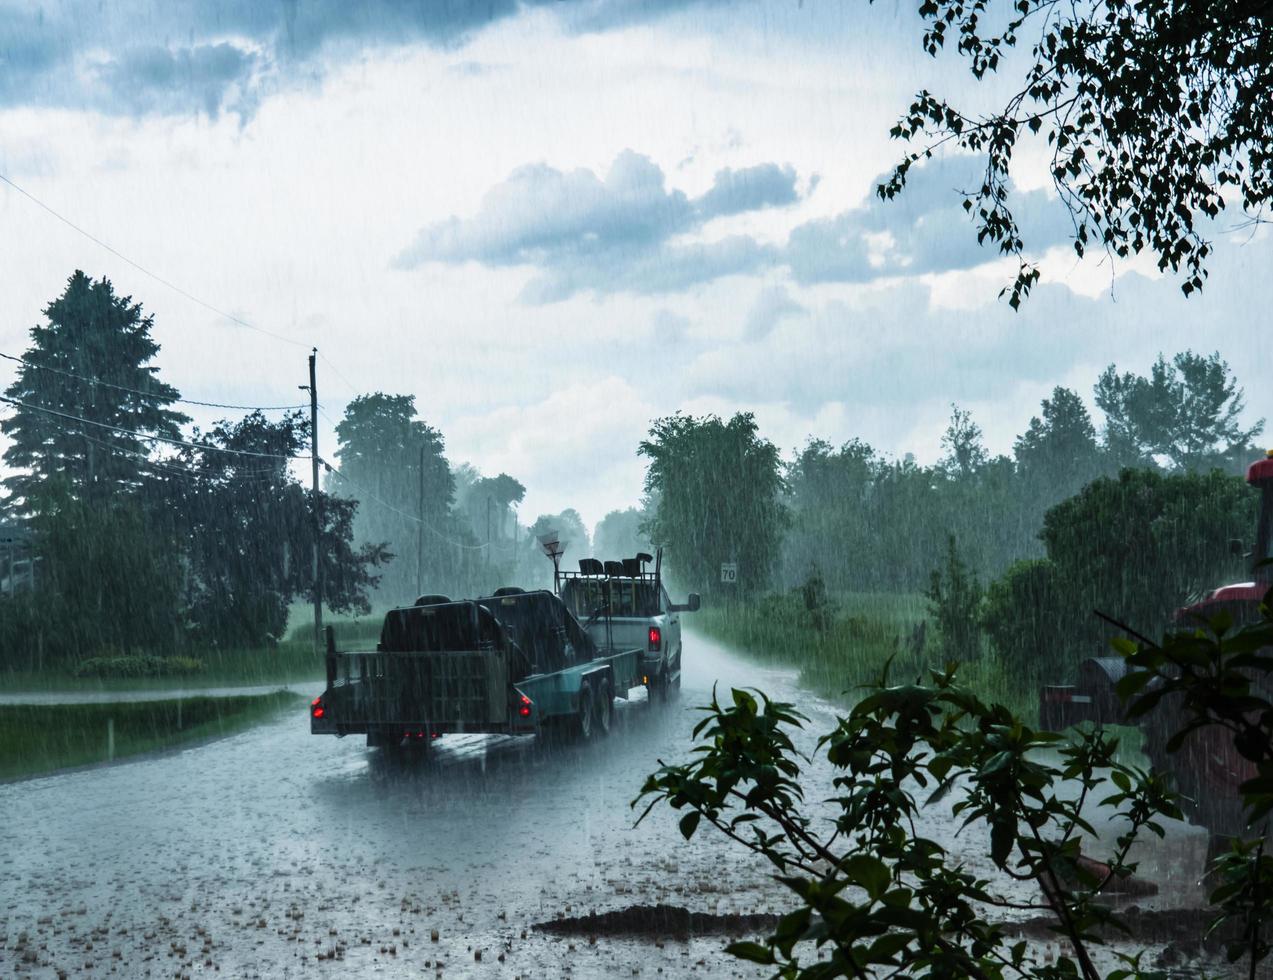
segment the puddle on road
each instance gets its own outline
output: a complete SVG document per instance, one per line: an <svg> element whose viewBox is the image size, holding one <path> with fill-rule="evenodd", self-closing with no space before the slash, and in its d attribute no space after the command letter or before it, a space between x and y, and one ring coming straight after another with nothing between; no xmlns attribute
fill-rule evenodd
<svg viewBox="0 0 1273 980"><path fill-rule="evenodd" d="M737 913L717 914L693 912L683 907L663 905L638 905L602 913L566 917L536 924L535 930L560 935L608 936L641 936L653 939L689 939L696 936L728 935L732 936L765 934L776 926L779 916L771 914Z"/></svg>

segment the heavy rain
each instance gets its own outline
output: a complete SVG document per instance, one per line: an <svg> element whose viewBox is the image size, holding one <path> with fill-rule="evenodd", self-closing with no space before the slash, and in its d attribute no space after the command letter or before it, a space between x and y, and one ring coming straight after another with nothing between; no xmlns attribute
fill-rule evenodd
<svg viewBox="0 0 1273 980"><path fill-rule="evenodd" d="M211 0L0 1L0 977L945 977L1111 980L1273 976L1273 857L1264 852L1273 799L1273 412L1269 203L1273 196L1273 19L1264 0L977 0L466 0L444 3Z"/></svg>

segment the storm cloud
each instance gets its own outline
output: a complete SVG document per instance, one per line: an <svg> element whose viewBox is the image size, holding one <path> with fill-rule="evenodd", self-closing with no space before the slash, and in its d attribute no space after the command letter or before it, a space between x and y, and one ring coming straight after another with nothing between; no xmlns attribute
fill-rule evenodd
<svg viewBox="0 0 1273 980"><path fill-rule="evenodd" d="M999 254L990 242L984 246L977 242L974 220L963 207L964 200L981 186L983 162L978 157L956 156L932 160L912 170L902 195L886 202L873 192L890 175L882 173L871 182L871 194L862 206L829 217L812 220L793 228L783 257L795 281L804 284L827 282L859 283L887 277L937 273L973 267L996 258ZM1037 253L1066 240L1071 231L1064 208L1042 190L1012 193L1008 202L1028 249Z"/></svg>
<svg viewBox="0 0 1273 980"><path fill-rule="evenodd" d="M526 265L540 270L523 291L523 300L534 303L559 301L581 291L654 293L680 290L728 275L753 271L775 261L775 250L741 234L707 242L678 242L675 237L697 231L714 218L793 203L799 199L794 168L765 164L739 171L721 170L705 195L692 199L681 191L667 188L665 172L649 158L629 149L621 152L603 178L584 168L565 173L542 163L522 167L487 192L477 213L469 218L452 217L425 227L395 261L400 268L412 268L427 262L450 263L474 262L490 267Z"/></svg>
<svg viewBox="0 0 1273 980"><path fill-rule="evenodd" d="M331 65L357 56L369 48L423 44L436 47L455 47L490 25L529 10L543 7L554 12L570 32L602 31L657 18L708 0L454 0L406 3L395 0L217 0L117 0L103 4L56 0L35 8L22 0L0 0L0 106L38 105L82 109L118 115L236 112L250 117L265 89L294 77L320 78Z"/></svg>
<svg viewBox="0 0 1273 980"><path fill-rule="evenodd" d="M696 199L668 186L664 171L649 158L630 149L621 152L604 178L585 168L567 172L542 164L523 166L487 192L477 212L467 219L456 216L426 226L396 260L396 267L410 269L428 263L457 264L471 262L488 267L526 266L537 271L522 292L522 300L533 303L557 302L578 293L659 293L685 290L727 276L785 267L795 284L856 283L971 268L999 258L996 249L978 244L974 223L962 205L967 191L981 183L975 158L953 157L915 168L901 198L883 202L872 193L860 207L796 224L782 246L739 233L718 240L692 241L713 219L789 206L804 201L818 184L815 175L801 192L795 168L771 163L718 171L711 187ZM1042 190L1014 193L1010 202L1029 249L1039 251L1066 240L1069 231L1064 210ZM760 312L748 331L763 335L784 311ZM871 182L872 189L886 178L883 174Z"/></svg>

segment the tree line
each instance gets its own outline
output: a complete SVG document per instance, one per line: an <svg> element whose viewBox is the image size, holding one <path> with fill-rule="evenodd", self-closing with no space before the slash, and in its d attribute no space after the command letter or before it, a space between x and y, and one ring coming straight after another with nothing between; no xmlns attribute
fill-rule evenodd
<svg viewBox="0 0 1273 980"><path fill-rule="evenodd" d="M0 602L0 647L7 668L35 669L95 655L265 644L283 637L290 603L313 597L315 536L321 535L326 604L336 611L362 611L389 552L379 544L353 544L354 501L334 494L314 494L299 483L289 467L308 450L310 428L304 413L292 410L272 419L262 410L186 432L191 419L180 411L181 393L158 377L153 321L131 297L117 295L110 282L76 271L30 333L30 343L3 398L12 411L0 424L9 444L3 459L12 472L4 481L6 521L29 530L38 570L32 588L20 590L10 561Z"/></svg>
<svg viewBox="0 0 1273 980"><path fill-rule="evenodd" d="M968 660L986 644L1007 659L1033 667L1064 661L1071 649L1099 650L1102 630L1090 611L1097 607L1150 630L1161 627L1173 608L1243 569L1229 542L1253 534L1256 501L1239 475L1255 457L1263 422L1243 425L1244 393L1232 371L1219 355L1186 351L1169 358L1160 355L1144 375L1110 366L1092 384L1099 424L1076 391L1057 386L1014 442L1011 455L991 455L971 414L955 405L941 442L942 456L933 466L886 455L858 438L837 446L815 437L785 461L748 412L729 418L676 416L656 421L639 451L648 458L646 527L685 586L726 601L778 589L800 597L866 592L926 593L949 653ZM721 584L718 569L722 562L738 563L738 583Z"/></svg>
<svg viewBox="0 0 1273 980"><path fill-rule="evenodd" d="M296 461L308 462L311 432L306 411L249 410L200 430L182 410L182 393L159 377L152 319L132 297L117 295L111 283L76 271L36 325L3 399L10 410L0 429L7 438L4 521L28 533L38 573L18 575L13 548L0 555L0 667L37 670L96 656L267 646L287 634L289 606L313 601L315 536L320 537L324 604L335 613L368 613L374 605L407 604L423 591L473 596L507 584L550 585L551 566L538 548L537 537L555 530L575 557L591 554L592 538L574 508L523 524L516 513L526 487L509 474L485 475L469 464L451 465L442 433L419 418L413 396L376 392L353 399L336 425L337 446L318 495L296 478ZM596 528L597 544L615 557L648 547L638 528L645 515L633 509L608 515Z"/></svg>
<svg viewBox="0 0 1273 980"><path fill-rule="evenodd" d="M253 411L200 430L181 410L182 394L159 377L151 317L107 282L76 272L34 329L6 398L6 517L31 529L39 562L39 588L17 592L12 567L0 582L0 633L9 665L34 665L102 653L268 644L284 636L291 604L313 600L315 533L321 534L326 605L338 613L409 602L420 592L486 593L501 585L547 586L552 575L537 538L557 532L571 560L591 554L615 558L663 545L670 573L686 587L719 597L800 588L805 595L882 591L972 595L979 627L999 647L1046 642L1051 619L1113 588L1126 597L1129 619L1152 617L1231 563L1227 539L1248 534L1253 503L1237 477L1263 425L1243 426L1244 392L1219 354L1160 356L1145 375L1109 368L1093 383L1100 428L1076 392L1057 387L1005 455L991 456L970 413L954 406L937 464L887 456L857 438L836 446L815 437L786 461L746 412L727 420L676 415L656 420L637 451L649 461L643 506L607 514L591 535L575 509L520 520L525 485L505 472L490 476L447 459L443 434L419 418L413 396L376 392L353 399L336 425L335 459L317 496L297 479L292 466L309 452L309 423L304 411ZM1015 640L992 624L1016 607L1036 622ZM1121 567L1100 549L1136 541L1138 567ZM717 569L724 561L738 564L738 583L722 587Z"/></svg>

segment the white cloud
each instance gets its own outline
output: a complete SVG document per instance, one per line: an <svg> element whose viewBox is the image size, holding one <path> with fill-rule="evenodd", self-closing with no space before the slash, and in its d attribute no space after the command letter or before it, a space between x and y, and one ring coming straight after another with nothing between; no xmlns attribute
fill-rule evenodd
<svg viewBox="0 0 1273 980"><path fill-rule="evenodd" d="M0 110L0 170L143 265L220 307L298 341L297 347L233 327L122 262L0 186L1 350L15 352L74 267L111 278L155 314L161 374L194 398L278 404L302 399L307 347L318 344L324 410L337 418L350 395L368 388L415 394L422 415L446 434L450 457L524 480L530 516L576 506L590 521L639 499L642 465L634 451L651 418L675 412L756 410L763 431L786 451L814 433L838 442L858 434L884 450L934 459L952 399L973 409L995 451L1005 451L1056 382L1083 389L1109 361L1143 372L1159 349L1220 349L1248 388L1252 417L1273 416L1273 395L1258 386L1258 371L1273 360L1273 334L1262 323L1269 244L1221 245L1204 295L1185 303L1172 283L1120 275L1110 296L1108 267L1074 263L1059 249L1044 261L1045 284L1016 316L993 297L1012 274L976 244L949 177L887 205L873 201L873 182L899 151L883 134L930 62L889 38L911 28L884 9L879 22L834 3L778 10L726 5L602 33L567 35L553 11L513 16L440 48L419 41L323 61L315 78L266 90L251 119L143 113L142 118L40 107ZM474 261L428 262L406 274L389 266L422 227L445 229L452 215L462 216L432 247ZM823 273L796 280L790 233L801 226L828 232ZM545 196L483 201L529 160L539 169L516 188ZM646 158L613 175L613 163L630 147ZM257 54L245 35L220 39ZM810 246L799 253L806 274L817 256ZM796 175L795 203L787 203L788 173Z"/></svg>
<svg viewBox="0 0 1273 980"><path fill-rule="evenodd" d="M673 242L675 237L697 231L713 219L797 202L795 169L765 163L741 170L720 169L710 189L694 200L680 190L666 188L665 172L648 157L627 148L617 156L603 179L583 167L566 173L542 163L522 166L487 192L477 213L467 220L455 216L426 226L394 263L407 270L430 262L451 263L477 262L489 267L528 265L540 271L525 287L522 296L531 303L557 302L579 292L659 292L680 290L725 276L749 272L772 260L772 250L743 234L706 241Z"/></svg>

